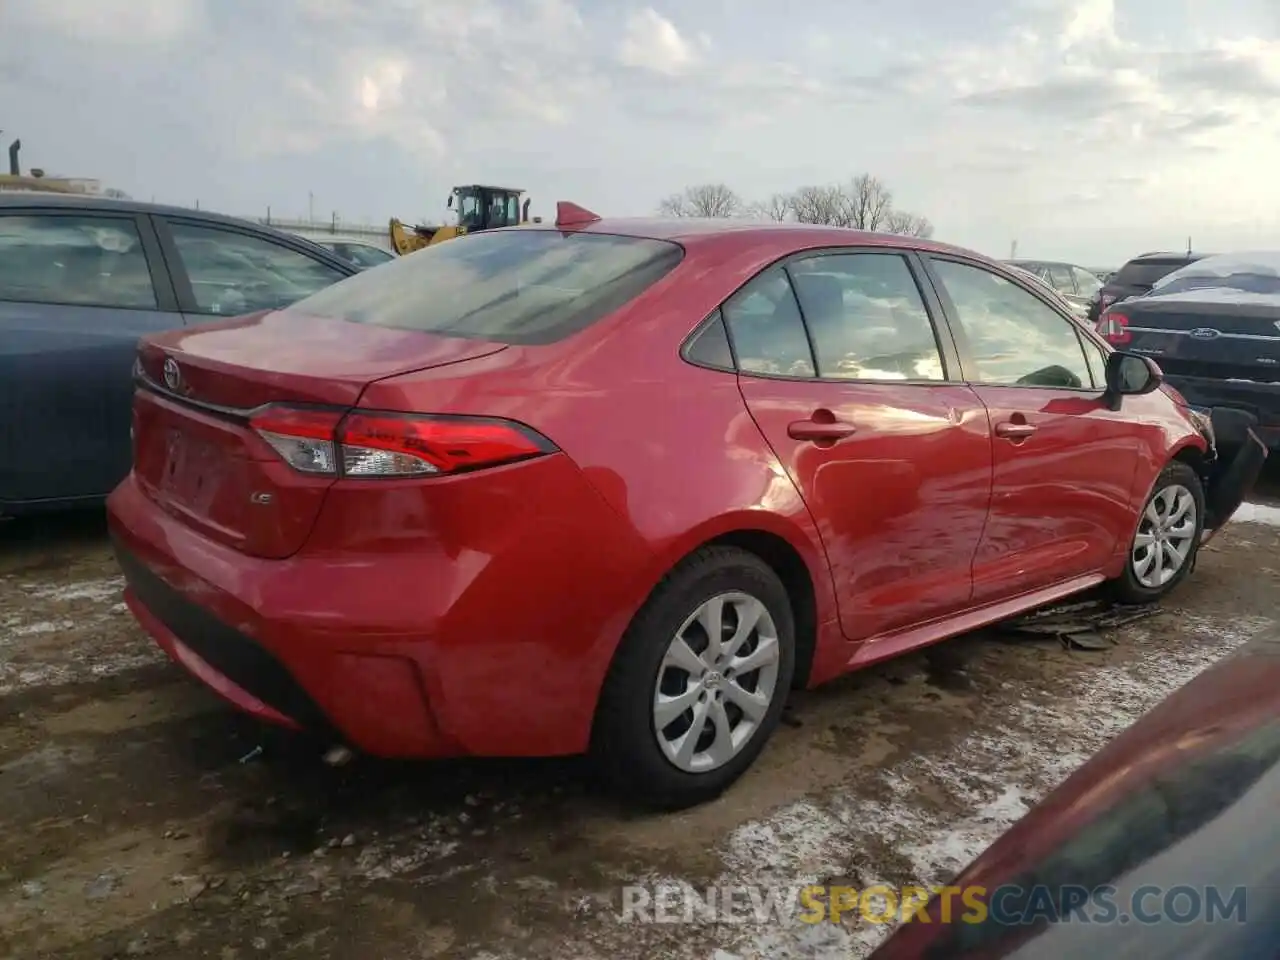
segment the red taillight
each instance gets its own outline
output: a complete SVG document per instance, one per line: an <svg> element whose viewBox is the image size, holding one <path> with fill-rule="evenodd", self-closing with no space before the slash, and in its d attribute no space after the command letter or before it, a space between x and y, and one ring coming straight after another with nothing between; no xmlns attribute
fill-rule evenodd
<svg viewBox="0 0 1280 960"><path fill-rule="evenodd" d="M360 478L405 477L450 474L518 461L552 452L556 449L547 439L521 424L494 418L421 415L369 411L344 412L296 407L267 406L251 416L250 425L289 465L303 473Z"/></svg>
<svg viewBox="0 0 1280 960"><path fill-rule="evenodd" d="M1096 327L1097 331L1112 345L1120 345L1127 344L1132 338L1128 330L1129 318L1124 314L1108 310L1099 320Z"/></svg>

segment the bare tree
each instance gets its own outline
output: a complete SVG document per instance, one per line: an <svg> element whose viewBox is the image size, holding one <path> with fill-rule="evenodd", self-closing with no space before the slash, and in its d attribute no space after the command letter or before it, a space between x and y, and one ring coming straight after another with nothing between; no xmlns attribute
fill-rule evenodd
<svg viewBox="0 0 1280 960"><path fill-rule="evenodd" d="M897 235L927 239L932 237L934 230L932 223L925 217L904 211L892 210L887 217L883 229L887 232Z"/></svg>
<svg viewBox="0 0 1280 960"><path fill-rule="evenodd" d="M847 185L813 185L801 187L791 194L774 194L766 200L748 205L727 185L719 183L692 186L663 200L659 205L659 214L675 217L727 218L745 215L757 219L780 222L790 220L806 223L871 231L883 231L905 236L930 238L934 227L926 217L894 208L892 193L883 181L867 172L850 179Z"/></svg>
<svg viewBox="0 0 1280 960"><path fill-rule="evenodd" d="M877 231L885 228L887 220L892 212L892 193L880 179L864 172L851 181L847 191L847 202L849 211L848 226L867 231Z"/></svg>
<svg viewBox="0 0 1280 960"><path fill-rule="evenodd" d="M793 196L786 194L776 193L764 201L752 204L749 210L749 215L756 219L784 222L793 218Z"/></svg>
<svg viewBox="0 0 1280 960"><path fill-rule="evenodd" d="M849 210L847 198L842 190L835 186L806 186L798 189L791 197L792 209L796 220L802 223L818 224L830 226L848 226Z"/></svg>
<svg viewBox="0 0 1280 960"><path fill-rule="evenodd" d="M688 187L680 193L669 196L660 202L658 208L660 215L671 217L726 218L738 215L743 211L744 205L740 197L729 187L721 182Z"/></svg>

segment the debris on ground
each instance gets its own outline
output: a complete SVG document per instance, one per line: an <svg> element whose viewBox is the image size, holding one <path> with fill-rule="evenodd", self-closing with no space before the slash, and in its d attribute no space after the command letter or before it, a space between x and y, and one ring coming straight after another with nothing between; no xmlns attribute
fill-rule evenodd
<svg viewBox="0 0 1280 960"><path fill-rule="evenodd" d="M1119 628L1156 615L1162 610L1156 603L1138 606L1121 604L1105 599L1099 598L1083 601L1046 607L1025 616L1004 622L995 628L996 632L1008 641L1042 640L1057 640L1063 648L1096 651L1108 649L1116 643L1115 639L1107 634Z"/></svg>

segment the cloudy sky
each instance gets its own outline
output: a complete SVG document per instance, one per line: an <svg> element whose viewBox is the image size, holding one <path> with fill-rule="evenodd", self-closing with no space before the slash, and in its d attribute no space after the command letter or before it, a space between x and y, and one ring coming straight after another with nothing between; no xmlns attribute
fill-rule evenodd
<svg viewBox="0 0 1280 960"><path fill-rule="evenodd" d="M662 196L694 182L725 181L749 199L871 171L887 180L899 205L932 218L940 238L1005 257L1016 238L1020 253L1107 266L1152 247L1201 249L1280 246L1280 2L1273 0L482 0L0 0L0 129L23 138L23 166L101 179L136 196L245 214L339 214L347 220L441 219L449 187L456 182L496 181L530 190L537 215L564 198L617 215L649 214Z"/></svg>

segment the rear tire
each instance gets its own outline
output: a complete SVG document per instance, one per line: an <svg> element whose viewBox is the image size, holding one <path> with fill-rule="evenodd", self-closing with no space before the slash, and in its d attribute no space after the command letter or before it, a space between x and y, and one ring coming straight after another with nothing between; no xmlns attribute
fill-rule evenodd
<svg viewBox="0 0 1280 960"><path fill-rule="evenodd" d="M1179 461L1171 461L1157 479L1139 517L1138 524L1127 554L1123 574L1111 583L1114 596L1122 603L1135 604L1151 603L1166 596L1190 573L1195 564L1205 519L1205 497L1201 480L1193 468Z"/></svg>
<svg viewBox="0 0 1280 960"><path fill-rule="evenodd" d="M594 726L591 751L595 765L613 791L630 802L665 810L684 809L716 798L751 766L778 725L794 673L795 633L793 612L786 589L774 571L756 555L733 547L707 547L686 558L659 583L627 629L605 681ZM716 638L706 625L720 625Z"/></svg>

